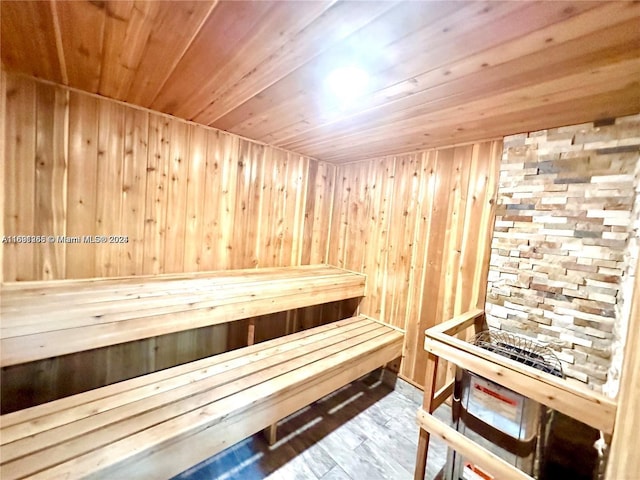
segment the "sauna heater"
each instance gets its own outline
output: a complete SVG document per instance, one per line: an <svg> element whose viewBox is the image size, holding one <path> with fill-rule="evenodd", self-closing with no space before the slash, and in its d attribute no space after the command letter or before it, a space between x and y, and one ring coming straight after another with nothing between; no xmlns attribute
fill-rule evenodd
<svg viewBox="0 0 640 480"><path fill-rule="evenodd" d="M513 391L464 369L457 368L452 407L453 426L459 432L496 455L530 475L538 477L539 460L544 456L548 421L553 413L550 409ZM531 340L504 332L484 331L474 337L473 343L480 347L551 374L562 377L562 367L552 350ZM448 480L494 480L494 477L456 452L450 449L448 453L444 478Z"/></svg>

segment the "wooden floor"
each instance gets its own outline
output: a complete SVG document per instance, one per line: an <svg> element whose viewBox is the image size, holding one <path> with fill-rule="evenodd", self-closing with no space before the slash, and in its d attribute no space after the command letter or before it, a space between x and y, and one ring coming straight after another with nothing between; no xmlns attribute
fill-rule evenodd
<svg viewBox="0 0 640 480"><path fill-rule="evenodd" d="M420 392L399 379L394 390L380 381L379 372L343 388L280 422L278 430L279 441L270 448L262 435L256 435L235 445L177 476L175 480L247 480L258 479L341 480L412 479L413 474L418 435L415 417L420 401ZM446 459L446 447L435 438L430 445L427 479L435 479ZM441 420L450 420L449 408L444 405L436 413Z"/></svg>

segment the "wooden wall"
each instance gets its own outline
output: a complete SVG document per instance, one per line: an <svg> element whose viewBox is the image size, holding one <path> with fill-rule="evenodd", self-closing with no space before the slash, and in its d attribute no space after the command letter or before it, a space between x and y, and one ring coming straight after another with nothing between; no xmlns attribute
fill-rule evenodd
<svg viewBox="0 0 640 480"><path fill-rule="evenodd" d="M329 263L368 274L368 295L361 304L361 312L382 320L407 331L400 374L417 385L423 385L426 365L423 343L425 329L479 304L483 309L500 158L502 151L502 141L491 141L400 156L393 156L338 166L329 245Z"/></svg>
<svg viewBox="0 0 640 480"><path fill-rule="evenodd" d="M637 445L640 438L640 377L637 373L640 369L640 354L638 350L640 343L640 258L635 269L635 283L631 299L632 303L627 331L624 360L621 375L620 388L617 399L618 403L615 424L615 428L606 470L605 480L631 479L636 478L640 469L640 459L633 445Z"/></svg>
<svg viewBox="0 0 640 480"><path fill-rule="evenodd" d="M40 244L4 244L3 281L101 277L287 265L325 261L326 219L330 212L330 194L334 167L297 154L259 144L229 134L98 97L46 84L8 73L6 99L6 145L4 234L48 236L125 235L128 244L70 244L47 242Z"/></svg>
<svg viewBox="0 0 640 480"><path fill-rule="evenodd" d="M326 262L328 221L330 217L335 167L297 154L259 144L231 134L84 93L52 85L2 71L2 98L5 102L3 162L3 235L50 236L127 235L128 244L84 244L53 242L2 245L2 281L101 277L319 263ZM246 342L246 325L240 323L208 328L2 369L3 411L9 400L19 403L39 402L202 357ZM320 322L322 313L346 315L352 304L260 318L256 326L258 340Z"/></svg>
<svg viewBox="0 0 640 480"><path fill-rule="evenodd" d="M501 142L487 142L336 166L146 110L9 73L3 72L4 126L4 235L128 235L127 244L5 244L2 248L4 281L75 278L315 263L324 261L368 274L368 294L360 309L407 332L401 374L420 386L424 380L423 330L483 301ZM11 393L40 401L89 388L242 345L246 338L246 321L229 326L182 333L3 370L3 400ZM256 341L352 314L357 304L346 302L257 319ZM30 392L33 377L48 388L45 392ZM89 364L98 365L90 374L78 374Z"/></svg>

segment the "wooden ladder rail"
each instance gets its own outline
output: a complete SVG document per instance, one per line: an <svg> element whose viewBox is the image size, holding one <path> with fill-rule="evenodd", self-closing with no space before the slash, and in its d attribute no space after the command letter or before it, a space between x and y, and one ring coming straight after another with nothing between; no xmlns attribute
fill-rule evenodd
<svg viewBox="0 0 640 480"><path fill-rule="evenodd" d="M440 357L527 397L574 418L607 434L612 434L617 406L616 401L583 387L573 385L563 380L466 342L454 336L473 325L476 331L487 329L484 310L474 309L426 331L425 348L429 355L428 359L423 404L417 415L420 432L414 480L423 480L425 475L430 434L435 434L444 440L450 447L468 457L482 468L503 478L512 478L522 480L531 480L532 478L479 445L458 433L455 429L436 419L431 413L451 394L452 389L448 385L434 393L437 368Z"/></svg>
<svg viewBox="0 0 640 480"><path fill-rule="evenodd" d="M422 407L422 411L426 412L430 415L448 398L452 395L453 391L454 383L453 379L440 389L436 391L437 374L439 363L439 357L433 354L428 352L425 380L425 386ZM483 310L475 309L456 317L433 328L450 335L456 334L464 330L469 326L473 324L475 327L476 333L487 328L484 312ZM425 476L430 436L429 431L420 427L414 480L423 480Z"/></svg>

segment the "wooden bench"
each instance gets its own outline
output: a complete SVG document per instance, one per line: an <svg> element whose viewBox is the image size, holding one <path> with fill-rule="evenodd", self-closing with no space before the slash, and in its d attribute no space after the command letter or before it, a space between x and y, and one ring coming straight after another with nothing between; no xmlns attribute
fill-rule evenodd
<svg viewBox="0 0 640 480"><path fill-rule="evenodd" d="M3 479L24 478L167 478L257 432L336 389L401 355L403 333L363 315L332 323L29 408L0 416L0 475ZM8 365L92 348L284 310L360 296L364 294L364 276L327 266L312 266L145 278L26 283L4 287L2 302L2 363Z"/></svg>

